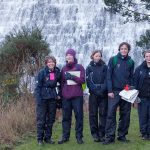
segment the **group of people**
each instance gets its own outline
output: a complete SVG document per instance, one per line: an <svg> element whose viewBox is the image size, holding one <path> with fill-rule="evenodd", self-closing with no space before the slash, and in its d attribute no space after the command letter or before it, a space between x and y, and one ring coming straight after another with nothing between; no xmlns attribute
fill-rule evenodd
<svg viewBox="0 0 150 150"><path fill-rule="evenodd" d="M74 111L75 119L75 129L76 139L78 144L83 144L83 96L83 84L86 84L89 89L89 121L90 129L94 142L101 142L104 144L110 144L115 142L116 122L116 112L119 106L119 118L117 140L121 142L130 142L126 137L127 136L130 123L131 103L124 100L119 96L120 91L127 85L140 91L138 96L141 101L138 105L138 111L140 131L143 140L150 140L150 49L143 52L144 62L134 70L134 62L129 55L130 49L131 49L130 44L123 42L119 46L117 55L110 58L108 65L107 66L102 57L102 51L98 50L94 50L91 55L91 61L85 70L83 66L77 62L76 53L74 49L68 49L66 52L66 63L61 70L56 66L56 59L52 56L45 56L45 68L38 73L37 81L35 90L36 102L37 128L37 140L39 145L43 145L44 142L51 144L55 143L52 139L52 129L55 121L56 109L61 107L62 102L62 134L61 138L58 142L59 145L69 141L72 121L72 110Z"/></svg>

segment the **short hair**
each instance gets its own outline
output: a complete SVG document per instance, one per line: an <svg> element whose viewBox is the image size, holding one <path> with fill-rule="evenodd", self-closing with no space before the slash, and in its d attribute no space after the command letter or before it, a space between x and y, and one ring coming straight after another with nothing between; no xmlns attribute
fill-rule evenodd
<svg viewBox="0 0 150 150"><path fill-rule="evenodd" d="M45 63L46 65L48 61L51 60L55 63L56 66L56 58L53 56L47 55L45 58Z"/></svg>
<svg viewBox="0 0 150 150"><path fill-rule="evenodd" d="M93 59L93 57L96 53L100 53L102 58L102 50L94 50L91 55L90 58Z"/></svg>
<svg viewBox="0 0 150 150"><path fill-rule="evenodd" d="M131 45L130 44L126 42L122 42L119 46L118 50L120 51L120 48L124 45L126 45L128 49L129 52L131 49Z"/></svg>
<svg viewBox="0 0 150 150"><path fill-rule="evenodd" d="M146 54L149 53L150 53L150 49L148 50L143 51L142 55L143 53L143 56L144 58Z"/></svg>

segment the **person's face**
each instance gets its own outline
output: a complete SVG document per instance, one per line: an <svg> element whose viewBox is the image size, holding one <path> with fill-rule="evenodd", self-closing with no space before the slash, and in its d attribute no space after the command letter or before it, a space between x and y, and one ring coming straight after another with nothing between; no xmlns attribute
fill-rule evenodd
<svg viewBox="0 0 150 150"><path fill-rule="evenodd" d="M122 45L120 48L120 52L122 56L127 56L129 51L127 45Z"/></svg>
<svg viewBox="0 0 150 150"><path fill-rule="evenodd" d="M146 62L150 64L150 53L146 53L145 56L145 58Z"/></svg>
<svg viewBox="0 0 150 150"><path fill-rule="evenodd" d="M66 61L69 63L74 62L74 58L71 54L67 54L66 57Z"/></svg>
<svg viewBox="0 0 150 150"><path fill-rule="evenodd" d="M101 58L101 54L98 52L93 55L93 60L94 62L98 62Z"/></svg>
<svg viewBox="0 0 150 150"><path fill-rule="evenodd" d="M47 65L49 69L54 69L55 66L55 62L51 59L50 58L47 62Z"/></svg>

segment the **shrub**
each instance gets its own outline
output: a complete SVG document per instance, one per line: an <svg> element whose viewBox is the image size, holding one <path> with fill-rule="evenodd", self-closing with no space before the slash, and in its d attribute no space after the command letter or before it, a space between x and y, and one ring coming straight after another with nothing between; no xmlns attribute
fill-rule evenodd
<svg viewBox="0 0 150 150"><path fill-rule="evenodd" d="M30 29L26 27L22 27L19 31L15 30L14 30L8 34L3 42L0 47L0 90L4 100L7 101L10 99L14 98L14 96L18 96L18 92L21 92L19 84L20 82L20 78L25 74L30 76L34 75L37 71L42 66L43 58L50 52L49 48L49 44L46 41L42 35L42 31L38 28L34 28Z"/></svg>

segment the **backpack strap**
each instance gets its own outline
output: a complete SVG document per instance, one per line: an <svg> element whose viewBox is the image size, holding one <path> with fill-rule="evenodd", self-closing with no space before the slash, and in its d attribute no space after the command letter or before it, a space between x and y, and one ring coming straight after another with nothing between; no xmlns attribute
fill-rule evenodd
<svg viewBox="0 0 150 150"><path fill-rule="evenodd" d="M113 59L113 67L115 67L116 66L118 61L118 57L116 56L114 56Z"/></svg>
<svg viewBox="0 0 150 150"><path fill-rule="evenodd" d="M129 68L130 67L132 67L134 63L134 61L130 58L128 61Z"/></svg>

